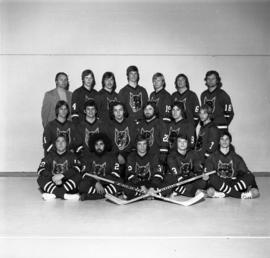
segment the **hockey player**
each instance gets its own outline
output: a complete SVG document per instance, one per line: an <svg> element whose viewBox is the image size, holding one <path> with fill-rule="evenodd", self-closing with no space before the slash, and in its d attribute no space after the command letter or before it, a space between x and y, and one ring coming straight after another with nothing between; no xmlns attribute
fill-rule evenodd
<svg viewBox="0 0 270 258"><path fill-rule="evenodd" d="M45 156L53 149L54 145L54 143L58 135L63 134L66 136L68 146L66 147L70 150L75 151L78 144L76 136L75 128L74 124L70 121L66 120L69 115L69 108L68 103L62 100L59 100L56 105L55 110L56 119L48 123L48 124L45 128L43 134L43 145Z"/></svg>
<svg viewBox="0 0 270 258"><path fill-rule="evenodd" d="M77 147L77 152L81 153L81 155L84 151L88 152L89 148L88 147L89 139L95 134L106 131L105 130L105 126L101 119L98 118L98 111L96 103L92 100L89 100L85 102L84 106L85 120L81 121L77 128L77 135L79 143L80 143L78 149Z"/></svg>
<svg viewBox="0 0 270 258"><path fill-rule="evenodd" d="M89 176L89 174L93 174L102 177L116 181L120 181L119 164L115 156L108 152L110 141L106 135L102 133L96 134L89 140L90 155L84 157L82 161L83 171L84 172L83 179L79 186L79 191L81 195L81 200L94 199L99 199L104 198L106 192L113 195L117 194L118 190L117 186L99 181Z"/></svg>
<svg viewBox="0 0 270 258"><path fill-rule="evenodd" d="M84 70L82 73L81 77L82 81L82 86L78 88L73 92L72 97L72 109L71 113L72 121L76 123L77 124L81 121L83 121L85 116L84 109L84 103L88 100L94 100L97 96L98 92L94 89L95 83L96 85L94 74L91 70Z"/></svg>
<svg viewBox="0 0 270 258"><path fill-rule="evenodd" d="M197 96L196 93L190 90L189 82L188 77L184 74L178 74L175 80L175 87L177 91L172 94L172 100L173 102L178 101L182 102L184 105L187 118L190 122L194 123L195 128L196 128L199 122L199 101Z"/></svg>
<svg viewBox="0 0 270 258"><path fill-rule="evenodd" d="M80 170L80 163L77 159L75 155L67 150L67 144L66 135L59 134L56 139L55 144L56 150L49 153L46 157L42 159L37 172L38 173L38 177L37 181L42 191L42 198L45 200L49 200L57 198L62 198L68 200L78 200L79 198L77 188L79 183L81 179Z"/></svg>
<svg viewBox="0 0 270 258"><path fill-rule="evenodd" d="M210 157L207 161L205 169L207 173L207 171L216 170L217 173L209 176L209 185L211 186L207 191L209 197L217 197L219 198L228 196L238 198L246 199L250 199L255 198L259 196L259 192L258 187L256 183L254 175L250 172L241 156L236 153L231 143L232 139L231 134L225 131L221 132L221 136L219 140L219 147Z"/></svg>
<svg viewBox="0 0 270 258"><path fill-rule="evenodd" d="M149 192L153 192L155 188L159 188L159 187L162 182L164 178L163 166L159 164L157 155L153 155L148 152L149 147L147 138L143 135L139 134L136 139L136 150L129 155L127 159L126 174L127 183L133 186L141 189L145 193ZM125 189L124 192L128 199L131 199L141 194L137 192L130 190Z"/></svg>
<svg viewBox="0 0 270 258"><path fill-rule="evenodd" d="M165 90L166 84L165 79L162 73L155 73L152 78L152 79L154 90L150 95L150 100L156 103L157 108L159 113L159 118L164 120L170 122L170 113L171 109L172 99L171 95Z"/></svg>
<svg viewBox="0 0 270 258"><path fill-rule="evenodd" d="M169 170L167 175L165 181L169 182L169 184L173 184L187 179L202 174L203 170L203 167L197 152L189 149L188 136L180 133L176 139L176 150L172 151L168 156L167 162ZM191 197L195 196L195 195L198 190L202 190L206 189L207 183L203 179L199 179L190 183L177 187L173 189L169 192L163 192L163 195L171 194L173 196L178 195L182 195Z"/></svg>
<svg viewBox="0 0 270 258"><path fill-rule="evenodd" d="M150 155L158 154L159 162L164 165L167 157L168 149L168 143L164 137L166 134L166 129L167 129L164 121L158 118L158 113L155 102L151 101L148 101L145 106L143 110L144 114L144 120L139 123L138 128L138 134L144 135L147 138L149 147L149 151Z"/></svg>
<svg viewBox="0 0 270 258"><path fill-rule="evenodd" d="M207 159L210 155L212 153L217 149L219 140L219 131L216 126L211 120L212 118L212 108L206 104L202 106L201 105L199 113L201 124L195 148L198 152L200 155L202 163L204 164L205 159Z"/></svg>
<svg viewBox="0 0 270 258"><path fill-rule="evenodd" d="M174 144L176 138L179 133L186 135L187 135L189 144L189 148L194 149L196 137L196 133L195 128L193 123L186 119L186 115L184 106L185 105L181 102L178 101L173 103L171 111L172 115L172 120L171 122L166 124L167 126L166 140L168 141L170 149L171 148L173 148Z"/></svg>
<svg viewBox="0 0 270 258"><path fill-rule="evenodd" d="M201 95L201 103L210 105L212 107L213 117L213 121L216 125L219 130L228 130L228 126L229 126L233 118L234 114L233 108L230 97L225 91L221 89L222 85L221 79L218 72L216 71L208 71L206 74L205 79L206 85L208 89L204 91Z"/></svg>
<svg viewBox="0 0 270 258"><path fill-rule="evenodd" d="M143 107L147 101L148 100L148 96L147 92L142 86L138 85L139 79L139 72L137 67L135 66L129 66L127 69L126 75L127 75L128 84L120 90L119 95L119 100L126 106L128 114L129 114L129 120L135 121L143 119Z"/></svg>
<svg viewBox="0 0 270 258"><path fill-rule="evenodd" d="M103 119L104 120L109 120L109 107L111 103L117 101L118 99L118 94L115 92L116 88L116 82L114 74L111 72L106 72L103 74L102 81L102 88L98 93L98 94L96 102L98 107L99 113L99 118Z"/></svg>
<svg viewBox="0 0 270 258"><path fill-rule="evenodd" d="M106 124L106 133L111 141L112 143L112 151L117 157L118 161L120 165L124 165L126 161L126 158L131 151L134 147L134 144L136 136L136 123L131 120L127 120L128 114L124 104L120 102L113 102L110 106L110 116L111 120Z"/></svg>

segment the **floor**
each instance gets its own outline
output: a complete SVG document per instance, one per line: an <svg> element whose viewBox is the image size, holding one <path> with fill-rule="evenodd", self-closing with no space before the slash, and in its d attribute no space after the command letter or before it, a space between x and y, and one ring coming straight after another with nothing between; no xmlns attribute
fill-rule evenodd
<svg viewBox="0 0 270 258"><path fill-rule="evenodd" d="M208 199L189 207L184 207L156 200L147 200L124 206L119 206L104 200L79 202L58 200L47 202L42 200L34 177L0 177L0 247L0 257L130 257L239 257L257 257L269 257L270 249L270 177L258 177L257 182L260 188L261 195L260 199L246 200L241 200L229 198L221 199Z"/></svg>

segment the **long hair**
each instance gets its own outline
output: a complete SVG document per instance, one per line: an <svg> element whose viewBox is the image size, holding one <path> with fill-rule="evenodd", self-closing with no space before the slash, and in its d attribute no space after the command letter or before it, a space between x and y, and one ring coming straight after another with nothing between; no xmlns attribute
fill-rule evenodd
<svg viewBox="0 0 270 258"><path fill-rule="evenodd" d="M167 87L166 86L165 78L163 74L158 72L156 73L152 76L152 81L153 83L155 79L159 77L161 77L163 82L163 88Z"/></svg>
<svg viewBox="0 0 270 258"><path fill-rule="evenodd" d="M89 69L85 70L84 70L81 75L82 83L83 85L84 81L84 78L89 75L91 74L91 75L93 79L93 81L91 86L92 90L96 84L95 77L93 71Z"/></svg>
<svg viewBox="0 0 270 258"><path fill-rule="evenodd" d="M217 80L217 87L221 88L222 86L221 78L218 72L214 70L211 70L207 72L205 76L204 81L206 82L205 85L208 86L207 83L207 77L214 74Z"/></svg>
<svg viewBox="0 0 270 258"><path fill-rule="evenodd" d="M154 111L154 115L157 117L159 117L159 111L155 101L150 100L146 102L143 107L143 110L149 105L153 107Z"/></svg>
<svg viewBox="0 0 270 258"><path fill-rule="evenodd" d="M128 116L128 112L126 108L125 104L119 101L114 101L110 103L109 108L109 116L111 120L114 120L115 119L113 111L115 106L120 105L123 107L124 113L124 118L127 118Z"/></svg>
<svg viewBox="0 0 270 258"><path fill-rule="evenodd" d="M178 91L177 80L181 77L183 77L185 80L187 89L190 89L190 86L188 78L185 74L181 73L182 74L179 74L176 76L174 84L175 84L175 87Z"/></svg>
<svg viewBox="0 0 270 258"><path fill-rule="evenodd" d="M112 145L111 141L107 135L103 133L96 133L91 136L88 143L89 149L91 152L95 152L95 145L99 140L103 141L104 145L105 145L104 152L108 152L111 151L112 147Z"/></svg>
<svg viewBox="0 0 270 258"><path fill-rule="evenodd" d="M58 116L59 112L59 108L62 106L66 106L67 110L68 110L67 117L69 116L70 112L69 106L67 102L63 100L59 100L56 104L55 109L55 113L56 117Z"/></svg>
<svg viewBox="0 0 270 258"><path fill-rule="evenodd" d="M172 110L174 106L178 107L179 108L181 112L181 115L185 120L187 117L185 109L183 102L182 102L178 100L179 101L176 101L172 104L171 109L171 117L172 115Z"/></svg>
<svg viewBox="0 0 270 258"><path fill-rule="evenodd" d="M105 86L105 80L111 78L113 78L114 82L113 89L113 93L116 89L116 87L117 87L114 73L110 72L106 72L103 74L102 81L102 88L106 87Z"/></svg>
<svg viewBox="0 0 270 258"><path fill-rule="evenodd" d="M138 78L137 82L139 82L140 78L139 70L138 70L137 66L131 65L133 66L129 66L126 71L127 79L128 81L129 79L129 74L132 70L133 71L137 72L138 76Z"/></svg>

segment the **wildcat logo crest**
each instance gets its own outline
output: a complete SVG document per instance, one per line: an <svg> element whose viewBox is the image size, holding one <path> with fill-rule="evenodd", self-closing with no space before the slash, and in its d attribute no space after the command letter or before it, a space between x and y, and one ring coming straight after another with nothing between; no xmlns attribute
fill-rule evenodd
<svg viewBox="0 0 270 258"><path fill-rule="evenodd" d="M141 128L141 132L139 132L147 138L147 142L148 142L150 148L153 144L154 142L154 127L150 130L144 130L144 128Z"/></svg>
<svg viewBox="0 0 270 258"><path fill-rule="evenodd" d="M85 142L86 146L88 146L89 140L91 137L92 136L95 134L99 133L99 128L98 127L93 131L91 131L86 128L85 129Z"/></svg>
<svg viewBox="0 0 270 258"><path fill-rule="evenodd" d="M180 128L174 129L171 127L170 126L169 133L169 140L170 148L174 142L176 138L179 134L180 132Z"/></svg>
<svg viewBox="0 0 270 258"><path fill-rule="evenodd" d="M130 95L129 104L133 112L135 112L135 113L139 111L140 110L141 110L143 102L142 104L142 93L136 94L136 95L130 92Z"/></svg>
<svg viewBox="0 0 270 258"><path fill-rule="evenodd" d="M177 99L177 101L182 103L184 107L185 112L186 110L186 104L187 98L183 98L185 99Z"/></svg>
<svg viewBox="0 0 270 258"><path fill-rule="evenodd" d="M66 139L67 143L71 144L69 143L71 143L71 139L70 132L71 132L70 128L65 131L61 131L58 127L56 133L57 136L62 135L64 135Z"/></svg>
<svg viewBox="0 0 270 258"><path fill-rule="evenodd" d="M151 101L155 103L156 105L157 106L159 102L159 98L155 98L153 97L152 96Z"/></svg>
<svg viewBox="0 0 270 258"><path fill-rule="evenodd" d="M105 176L106 174L106 162L105 162L101 164L99 164L94 161L93 162L93 173L96 175L101 176Z"/></svg>
<svg viewBox="0 0 270 258"><path fill-rule="evenodd" d="M190 162L185 163L181 162L180 168L180 172L183 176L187 176L191 173L189 172L192 172L193 167L192 164L192 160L188 161Z"/></svg>
<svg viewBox="0 0 270 258"><path fill-rule="evenodd" d="M140 166L136 161L135 168L135 172L141 180L150 180L151 176L150 164L149 162L144 166Z"/></svg>
<svg viewBox="0 0 270 258"><path fill-rule="evenodd" d="M111 99L107 97L107 110L111 109L110 108L110 105L115 102L117 102L117 98L116 97L113 99Z"/></svg>
<svg viewBox="0 0 270 258"><path fill-rule="evenodd" d="M233 160L232 160L228 163L223 163L223 162L219 160L218 162L218 166L217 173L220 177L225 178L230 178L234 177L234 171L233 164Z"/></svg>
<svg viewBox="0 0 270 258"><path fill-rule="evenodd" d="M68 160L64 161L66 162L61 163L57 163L57 162L53 160L53 165L52 174L54 175L58 174L62 174L66 172L68 169Z"/></svg>
<svg viewBox="0 0 270 258"><path fill-rule="evenodd" d="M119 150L123 150L128 146L130 142L130 138L129 129L127 126L125 129L121 131L115 128L115 135L114 137L115 143L117 146Z"/></svg>
<svg viewBox="0 0 270 258"><path fill-rule="evenodd" d="M212 113L214 113L215 109L216 97L211 98L213 99L208 99L206 96L204 99L204 104L206 104L212 108Z"/></svg>

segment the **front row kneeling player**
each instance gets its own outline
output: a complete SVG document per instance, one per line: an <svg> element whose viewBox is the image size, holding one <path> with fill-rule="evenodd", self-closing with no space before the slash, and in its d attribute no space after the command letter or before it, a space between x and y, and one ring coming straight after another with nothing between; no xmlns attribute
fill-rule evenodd
<svg viewBox="0 0 270 258"><path fill-rule="evenodd" d="M68 200L78 200L79 198L77 187L81 179L80 170L80 163L77 159L74 153L68 151L67 144L67 140L65 136L61 134L56 137L55 143L55 151L52 151L42 159L38 169L38 177L37 181L42 191L42 196L44 200L48 200L58 198L62 198Z"/></svg>
<svg viewBox="0 0 270 258"><path fill-rule="evenodd" d="M225 131L221 133L221 136L219 142L219 149L214 152L209 158L206 162L205 171L217 170L217 174L210 175L208 182L210 187L207 191L209 197L215 197L220 198L228 196L238 198L246 199L250 199L255 198L259 196L259 192L258 187L256 183L254 175L250 172L241 156L235 153L233 145L231 144L232 138L230 133Z"/></svg>
<svg viewBox="0 0 270 258"><path fill-rule="evenodd" d="M110 149L110 140L106 135L102 133L94 134L90 139L89 144L90 152L83 157L82 163L84 175L82 180L79 186L79 191L81 195L81 200L88 200L99 199L104 198L106 193L115 195L120 191L116 185L106 183L102 181L99 181L88 175L91 174L95 175L116 181L121 181L120 176L119 168L119 164L117 160L117 157L112 154L114 153L109 153L107 149Z"/></svg>
<svg viewBox="0 0 270 258"><path fill-rule="evenodd" d="M175 142L176 148L169 154L167 159L168 171L165 178L165 182L169 185L174 184L201 174L202 174L203 168L200 158L199 154L195 151L188 148L189 144L188 143L188 136L184 134L178 134ZM198 190L202 190L206 189L207 184L202 178L197 180L190 183L179 186L169 191L164 191L163 195L170 195L174 196L177 195L182 195L190 197L194 197Z"/></svg>
<svg viewBox="0 0 270 258"><path fill-rule="evenodd" d="M149 144L147 136L143 134L138 134L136 141L136 150L129 154L126 165L126 180L128 184L134 187L137 187L145 193L147 193L150 191L154 191L155 188L159 188L164 179L163 170L162 166L159 163L158 155L152 155L149 151ZM140 195L141 193L132 190L124 189L124 192L128 199L131 199Z"/></svg>

